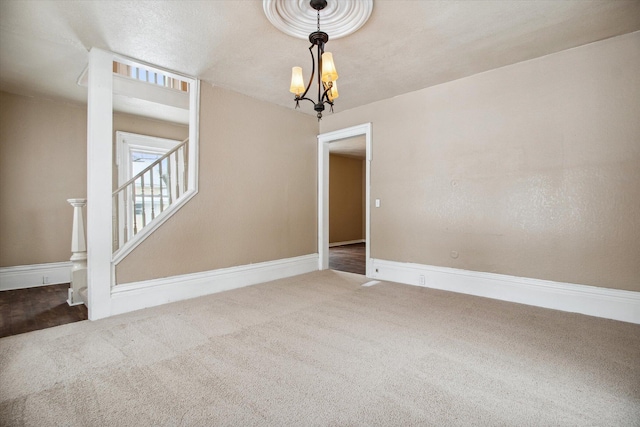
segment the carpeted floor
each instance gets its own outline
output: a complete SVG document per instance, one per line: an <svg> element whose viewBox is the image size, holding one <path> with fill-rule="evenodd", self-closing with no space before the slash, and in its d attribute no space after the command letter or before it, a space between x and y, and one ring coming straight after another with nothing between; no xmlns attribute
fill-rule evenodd
<svg viewBox="0 0 640 427"><path fill-rule="evenodd" d="M0 339L0 425L132 426L389 425L640 426L640 326L631 324L452 293L385 282L367 287L360 286L369 279L349 273L323 271L140 311L95 322L85 321Z"/></svg>

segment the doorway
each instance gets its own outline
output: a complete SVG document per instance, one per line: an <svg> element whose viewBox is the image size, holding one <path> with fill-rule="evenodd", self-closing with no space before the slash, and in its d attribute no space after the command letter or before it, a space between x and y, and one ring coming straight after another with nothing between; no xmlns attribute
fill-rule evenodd
<svg viewBox="0 0 640 427"><path fill-rule="evenodd" d="M364 135L339 140L329 144L329 265L330 269L365 275L366 265L365 252L366 248L365 231L365 212L366 208L365 195L366 144Z"/></svg>
<svg viewBox="0 0 640 427"><path fill-rule="evenodd" d="M370 170L370 165L372 158L372 129L371 122L361 125L318 135L318 142L318 238L319 270L329 269L330 250L329 245L329 172L330 154L332 146L338 148L355 144L360 144L358 140L364 139L364 209L365 213L364 224L364 243L365 275L370 276ZM353 249L362 251L362 247ZM361 242L345 242L356 244Z"/></svg>

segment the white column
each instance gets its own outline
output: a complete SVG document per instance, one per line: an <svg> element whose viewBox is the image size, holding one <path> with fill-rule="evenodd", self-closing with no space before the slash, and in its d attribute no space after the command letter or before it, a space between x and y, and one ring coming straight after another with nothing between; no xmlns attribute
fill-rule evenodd
<svg viewBox="0 0 640 427"><path fill-rule="evenodd" d="M69 305L76 305L84 303L81 291L87 287L87 256L84 223L82 208L86 205L86 199L68 199L67 201L74 207L71 247L72 255L70 259L72 263L71 280L71 285L68 302Z"/></svg>
<svg viewBox="0 0 640 427"><path fill-rule="evenodd" d="M88 122L87 147L87 211L88 313L91 320L107 317L111 314L111 294L112 272L111 268L112 246L112 185L113 105L112 94L113 86L112 67L113 55L93 47L89 53L88 84L88 106L87 110Z"/></svg>

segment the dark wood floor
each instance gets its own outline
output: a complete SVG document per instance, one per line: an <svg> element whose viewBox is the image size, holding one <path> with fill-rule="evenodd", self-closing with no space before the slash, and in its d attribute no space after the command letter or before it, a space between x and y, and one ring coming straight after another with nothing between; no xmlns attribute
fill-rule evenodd
<svg viewBox="0 0 640 427"><path fill-rule="evenodd" d="M0 291L0 337L8 336L51 327L87 319L87 309L85 305L71 306L67 304L69 284L59 284L25 289Z"/></svg>
<svg viewBox="0 0 640 427"><path fill-rule="evenodd" d="M338 246L329 248L329 269L349 272L364 275L366 274L366 264L365 257L366 243L359 243L350 245Z"/></svg>

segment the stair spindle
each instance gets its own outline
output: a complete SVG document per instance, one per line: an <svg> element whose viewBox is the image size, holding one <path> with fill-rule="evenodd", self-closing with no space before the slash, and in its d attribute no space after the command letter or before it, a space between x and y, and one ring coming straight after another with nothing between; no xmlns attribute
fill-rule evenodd
<svg viewBox="0 0 640 427"><path fill-rule="evenodd" d="M155 207L154 209L155 201L155 196L153 174L153 168L151 168L150 170L149 168L150 180L150 184L149 182L151 197L151 216L152 220L155 219Z"/></svg>
<svg viewBox="0 0 640 427"><path fill-rule="evenodd" d="M182 150L178 150L177 152L176 150L176 176L178 177L180 176L179 167L179 154L181 151ZM180 190L179 179L177 179L176 182L176 198L179 198L180 196Z"/></svg>
<svg viewBox="0 0 640 427"><path fill-rule="evenodd" d="M127 209L128 205L128 201L126 196L124 192L120 192L119 195L119 207L121 206L123 207L122 212L124 213L123 218L124 225L123 229L122 244L125 244L128 240L128 229L129 229Z"/></svg>
<svg viewBox="0 0 640 427"><path fill-rule="evenodd" d="M144 175L145 174L141 175L141 200L142 204L141 208L142 214L142 227L144 228L146 225L146 216L145 195L145 188Z"/></svg>
<svg viewBox="0 0 640 427"><path fill-rule="evenodd" d="M134 226L133 235L137 234L138 232L137 219L137 214L135 204L136 196L137 196L135 184L135 180L131 185L131 187L129 187L133 189L133 197L130 199L133 200L133 220Z"/></svg>
<svg viewBox="0 0 640 427"><path fill-rule="evenodd" d="M172 184L171 165L171 154L167 159L168 163L167 164L167 174L168 178L167 183L169 199L169 204L170 206L173 202L172 193L172 189L171 182Z"/></svg>
<svg viewBox="0 0 640 427"><path fill-rule="evenodd" d="M163 189L162 184L163 180L162 169L162 161L158 163L159 169L159 175L160 195L160 211L161 213L164 209L163 196Z"/></svg>

